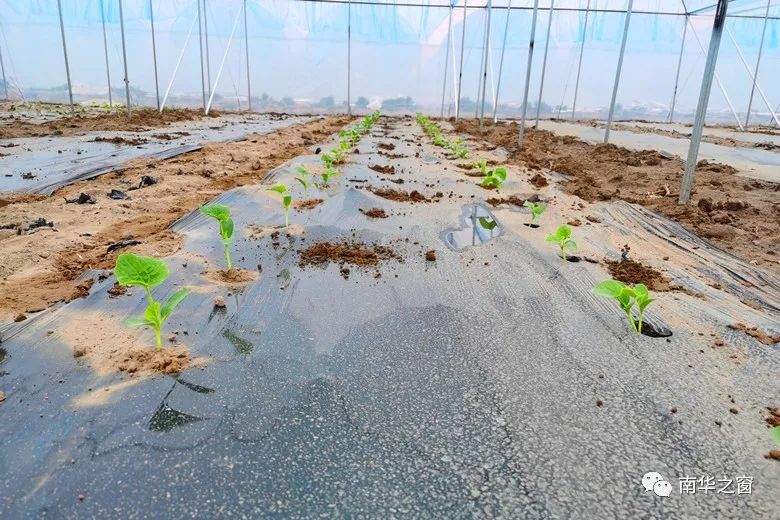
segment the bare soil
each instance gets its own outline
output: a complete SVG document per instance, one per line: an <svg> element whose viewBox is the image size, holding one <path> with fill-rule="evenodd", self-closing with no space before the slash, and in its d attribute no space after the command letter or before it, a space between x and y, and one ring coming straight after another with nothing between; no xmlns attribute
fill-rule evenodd
<svg viewBox="0 0 780 520"><path fill-rule="evenodd" d="M374 218L383 219L388 217L384 209L379 208L373 208L366 210L361 208L359 211L369 218Z"/></svg>
<svg viewBox="0 0 780 520"><path fill-rule="evenodd" d="M308 145L328 138L351 120L346 117L330 117L263 135L253 135L240 142L208 144L198 151L162 161L141 158L129 161L123 171L64 187L48 198L25 195L0 195L0 320L10 319L20 313L42 310L54 303L82 296L85 291L78 289L80 276L88 269L111 269L119 253L126 251L156 256L170 255L180 248L180 238L168 229L175 221L221 193L238 186L260 182L268 172L281 163L308 151ZM95 196L96 204L66 204L65 200L77 197L82 192ZM112 189L119 189L132 195L130 200L114 200L106 196ZM152 173L159 183L138 189L139 177ZM108 246L134 239L139 243L108 252ZM29 228L41 218L54 225Z"/></svg>
<svg viewBox="0 0 780 520"><path fill-rule="evenodd" d="M260 276L258 272L234 267L231 270L217 269L208 270L202 273L205 278L212 282L234 288L244 287L255 280Z"/></svg>
<svg viewBox="0 0 780 520"><path fill-rule="evenodd" d="M85 116L78 115L65 117L42 123L33 123L17 120L0 126L0 139L49 136L54 135L67 136L99 131L143 131L153 128L162 127L174 122L200 119L206 117L213 118L221 116L219 112L213 110L205 117L199 109L177 108L166 109L161 113L153 109L140 109L133 111L129 118L125 112Z"/></svg>
<svg viewBox="0 0 780 520"><path fill-rule="evenodd" d="M623 261L618 261L604 260L607 268L613 278L623 282L632 284L643 283L651 290L658 291L666 291L670 290L669 280L660 271L630 259Z"/></svg>
<svg viewBox="0 0 780 520"><path fill-rule="evenodd" d="M154 345L154 332L150 329L130 329L111 316L96 311L77 315L65 321L64 326L58 332L65 344L71 346L74 358L82 358L101 376L119 371L131 374L159 373L177 374L196 364L202 364L204 360L192 360L185 345L178 344L177 336L173 335L168 339L164 337L164 347L158 350Z"/></svg>
<svg viewBox="0 0 780 520"><path fill-rule="evenodd" d="M384 260L400 259L398 255L388 247L376 244L365 244L358 242L344 242L340 243L318 242L301 252L299 267L327 265L332 262L341 265L348 264L361 267L374 267Z"/></svg>
<svg viewBox="0 0 780 520"><path fill-rule="evenodd" d="M511 153L510 163L533 169L549 169L567 176L568 181L561 184L563 189L588 201L605 201L619 199L642 205L675 221L721 248L755 265L780 274L780 184L740 177L735 169L729 166L701 161L697 167L694 188L690 204L680 206L677 202L684 164L680 158L667 158L654 151L632 151L609 144L592 145L570 136L559 136L548 131L527 129L523 151L517 149L518 127L516 123L487 124L486 133L480 134L476 121L462 120L453 124L457 130L506 148Z"/></svg>
<svg viewBox="0 0 780 520"><path fill-rule="evenodd" d="M293 205L295 209L300 210L308 210L312 209L316 207L324 201L320 198L314 198L312 199L308 199L296 201Z"/></svg>
<svg viewBox="0 0 780 520"><path fill-rule="evenodd" d="M386 199L398 202L425 203L434 201L428 198L416 190L410 192L406 192L387 188L369 188L370 191L376 195Z"/></svg>

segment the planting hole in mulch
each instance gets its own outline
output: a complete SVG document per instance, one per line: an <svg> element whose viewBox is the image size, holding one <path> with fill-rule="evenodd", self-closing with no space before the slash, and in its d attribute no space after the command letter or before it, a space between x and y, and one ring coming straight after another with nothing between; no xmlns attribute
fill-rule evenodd
<svg viewBox="0 0 780 520"><path fill-rule="evenodd" d="M393 175L395 174L395 167L391 165L381 166L383 165L377 165L376 164L369 166L369 170L370 169L377 172L382 174Z"/></svg>
<svg viewBox="0 0 780 520"><path fill-rule="evenodd" d="M302 210L307 210L312 209L316 207L323 202L323 199L317 198L313 199L308 199L304 200L296 201L294 205L295 209Z"/></svg>
<svg viewBox="0 0 780 520"><path fill-rule="evenodd" d="M247 285L256 280L259 276L258 272L234 267L229 270L209 270L202 273L205 278L212 282L234 288L239 288Z"/></svg>
<svg viewBox="0 0 780 520"><path fill-rule="evenodd" d="M641 333L646 336L653 338L664 338L672 336L672 331L668 328L662 324L658 323L658 324L651 321L643 321L642 326Z"/></svg>
<svg viewBox="0 0 780 520"><path fill-rule="evenodd" d="M374 219L383 219L389 217L383 209L375 207L367 210L360 208L359 211L367 217Z"/></svg>
<svg viewBox="0 0 780 520"><path fill-rule="evenodd" d="M409 192L405 192L387 188L369 188L370 191L376 195L386 199L398 202L425 203L434 201L426 197L416 190Z"/></svg>
<svg viewBox="0 0 780 520"><path fill-rule="evenodd" d="M524 223L523 225L530 228L535 229L539 228L540 226L537 224L528 223Z"/></svg>
<svg viewBox="0 0 780 520"><path fill-rule="evenodd" d="M339 243L319 242L301 252L299 266L303 268L309 266L326 266L333 262L341 266L341 274L346 278L349 274L349 270L346 265L368 268L377 266L380 262L390 260L400 260L400 256L388 247L376 244L366 244L359 242L343 242Z"/></svg>
<svg viewBox="0 0 780 520"><path fill-rule="evenodd" d="M614 279L627 283L634 284L642 283L647 286L650 290L659 291L670 291L669 280L659 271L651 267L642 264L633 260L627 260L619 261L605 260L608 270Z"/></svg>

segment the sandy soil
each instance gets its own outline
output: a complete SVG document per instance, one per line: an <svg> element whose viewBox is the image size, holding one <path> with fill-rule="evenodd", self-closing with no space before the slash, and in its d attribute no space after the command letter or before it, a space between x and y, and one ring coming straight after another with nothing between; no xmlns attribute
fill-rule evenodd
<svg viewBox="0 0 780 520"><path fill-rule="evenodd" d="M98 115L78 115L68 116L41 123L33 123L16 119L0 125L0 139L49 136L53 135L66 136L101 131L141 131L164 126L174 122L200 119L204 117L212 118L219 117L220 113L216 111L211 111L208 116L204 116L201 110L181 108L166 109L161 113L153 109L137 109L129 117L123 112L111 114L107 113Z"/></svg>
<svg viewBox="0 0 780 520"><path fill-rule="evenodd" d="M592 145L569 136L559 136L549 131L526 130L526 144L522 152L517 153L518 127L516 123L500 123L496 126L489 123L483 138L510 151L512 158L508 162L532 169L551 169L570 178L561 185L567 191L590 202L620 199L642 205L674 220L714 244L755 265L780 274L780 185L737 176L733 167L701 161L698 167L691 202L681 207L677 202L684 163L680 158L669 159L654 151L632 151L612 145ZM480 137L477 121L467 120L455 124L456 130Z"/></svg>
<svg viewBox="0 0 780 520"><path fill-rule="evenodd" d="M88 269L111 269L119 252L129 251L156 256L170 255L180 247L180 237L166 229L175 221L217 195L234 187L261 181L267 172L286 160L308 151L308 147L324 140L349 122L347 117L329 117L264 135L253 135L239 142L206 145L202 150L164 161L141 159L129 161L123 171L64 187L48 198L12 195L0 199L0 320L12 319L23 313L42 310L54 303L83 296L85 292L78 279ZM95 204L77 204L64 202L77 198L81 192L95 197ZM130 196L130 200L113 200L106 195L113 189L118 189ZM158 183L138 188L142 175L154 176ZM40 218L52 224L29 228Z"/></svg>

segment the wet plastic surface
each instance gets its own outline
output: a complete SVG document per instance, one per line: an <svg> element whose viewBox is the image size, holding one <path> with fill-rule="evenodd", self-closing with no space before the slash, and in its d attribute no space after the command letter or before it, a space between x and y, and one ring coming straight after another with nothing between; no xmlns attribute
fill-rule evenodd
<svg viewBox="0 0 780 520"><path fill-rule="evenodd" d="M441 169L448 162L432 147L383 136L365 139L330 189L314 195L326 200L312 211L292 212L289 237L282 231L277 249L264 231L284 221L280 206L262 186L243 187L217 198L232 208L239 236L233 248L234 264L247 269L263 268L259 280L239 291L210 283L200 274L224 261L211 221L195 212L173 226L186 237L183 250L167 260L173 276L157 290L163 295L184 284L195 289L165 326L197 355L211 357L210 363L173 378L98 377L61 339L61 324L92 312L121 321L145 307L142 290L109 300L113 277L95 283L89 296L6 329L0 383L8 398L0 406L0 516L6 517L271 516L607 518L660 517L768 518L777 510L777 465L760 457L771 441L754 414L729 414L728 394L741 406L760 406L776 398L779 357L738 332L727 339L750 354L738 366L700 348L695 326L680 327L669 341L633 335L611 303L591 295L590 288L605 275L592 265L563 263L549 247L536 247L547 229L531 230L510 220L527 221L527 214L496 211L504 232L479 246L453 251L444 244L442 231L462 221L464 206L487 193L475 185L460 185ZM405 259L380 265L379 273L355 269L346 281L336 266L299 268L297 250L317 241L346 238L389 245ZM751 475L753 495L656 497L643 492L641 476L655 470L676 481L677 475ZM432 204L392 203L346 181L353 178L385 186L368 164L393 164L406 189L463 193ZM689 320L709 320L696 298L657 304L659 315L683 307ZM276 169L269 180L289 182L296 165L317 162L313 154ZM376 153L376 142L393 139L404 158L389 160ZM426 142L417 127L394 124L391 135ZM384 208L392 218L368 220L358 208ZM421 164L414 151L438 155L442 164ZM438 250L436 262L425 262L424 251ZM225 297L226 309L213 308L216 295Z"/></svg>
<svg viewBox="0 0 780 520"><path fill-rule="evenodd" d="M5 155L0 157L0 191L20 191L49 195L58 188L77 181L91 178L120 169L123 163L131 158L146 157L157 159L165 159L200 149L203 143L238 140L251 133L268 133L281 128L305 122L313 118L305 116L286 116L280 118L259 114L245 115L229 115L216 118L180 122L141 132L95 132L70 137L52 136L0 140L0 144L15 146L3 148ZM105 141L114 137L143 140L142 145L114 144ZM104 141L94 141L97 137Z"/></svg>

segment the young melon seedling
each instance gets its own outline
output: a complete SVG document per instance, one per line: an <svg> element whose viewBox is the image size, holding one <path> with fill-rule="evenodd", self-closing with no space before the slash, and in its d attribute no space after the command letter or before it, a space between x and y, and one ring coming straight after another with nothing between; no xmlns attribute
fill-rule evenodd
<svg viewBox="0 0 780 520"><path fill-rule="evenodd" d="M599 296L607 297L615 299L627 317L633 331L637 333L641 333L644 313L646 308L654 301L650 296L648 289L644 284L637 284L632 288L617 280L605 280L600 283L593 289L593 293ZM638 320L635 321L631 310L636 303L639 309Z"/></svg>
<svg viewBox="0 0 780 520"><path fill-rule="evenodd" d="M339 174L338 170L334 168L330 167L326 167L324 171L320 175L322 181L321 186L326 187L329 185L329 181L331 177Z"/></svg>
<svg viewBox="0 0 780 520"><path fill-rule="evenodd" d="M303 186L304 190L304 197L308 197L308 188L310 184L311 183L304 178L302 177L294 177L294 179L300 183Z"/></svg>
<svg viewBox="0 0 780 520"><path fill-rule="evenodd" d="M126 323L130 326L148 326L153 328L155 332L156 348L162 349L161 330L163 325L178 304L189 294L190 290L186 288L179 289L170 296L164 305L159 302L155 301L151 293L151 289L163 283L169 275L169 271L165 263L155 258L127 253L122 253L117 259L114 271L118 284L126 286L143 286L149 303L145 310L142 318L129 318Z"/></svg>
<svg viewBox="0 0 780 520"><path fill-rule="evenodd" d="M282 195L282 204L284 209L285 221L285 227L289 226L289 209L292 203L292 196L289 194L287 186L283 184L277 184L272 187L266 190L276 192Z"/></svg>
<svg viewBox="0 0 780 520"><path fill-rule="evenodd" d="M483 160L477 161L476 160L471 162L471 169L478 169L482 175L483 176L487 176L487 160Z"/></svg>
<svg viewBox="0 0 780 520"><path fill-rule="evenodd" d="M774 426L771 430L771 434L776 444L780 445L780 426Z"/></svg>
<svg viewBox="0 0 780 520"><path fill-rule="evenodd" d="M500 191L501 187L506 180L507 176L507 172L505 168L500 167L490 171L487 174L480 183L480 186L487 188L494 188L498 191Z"/></svg>
<svg viewBox="0 0 780 520"><path fill-rule="evenodd" d="M572 234L572 230L569 226L563 225L557 229L555 233L547 236L545 240L550 243L555 243L560 247L561 257L564 261L567 261L566 250L575 251L577 246L575 241L570 238Z"/></svg>
<svg viewBox="0 0 780 520"><path fill-rule="evenodd" d="M220 234L222 241L228 270L232 269L232 265L229 248L232 239L234 228L234 223L231 217L230 208L221 204L211 203L200 208L200 212L205 215L213 218L218 221Z"/></svg>
<svg viewBox="0 0 780 520"><path fill-rule="evenodd" d="M321 155L321 159L325 167L328 168L332 167L335 162L335 161L334 157L330 154L328 153L324 153Z"/></svg>
<svg viewBox="0 0 780 520"><path fill-rule="evenodd" d="M525 201L523 206L531 210L531 219L530 223L534 224L535 222L542 214L546 209L546 205L539 203L534 203L529 201Z"/></svg>

